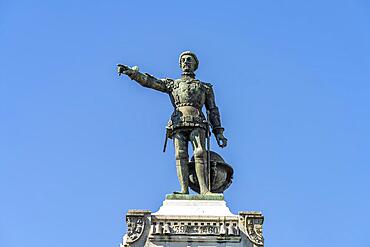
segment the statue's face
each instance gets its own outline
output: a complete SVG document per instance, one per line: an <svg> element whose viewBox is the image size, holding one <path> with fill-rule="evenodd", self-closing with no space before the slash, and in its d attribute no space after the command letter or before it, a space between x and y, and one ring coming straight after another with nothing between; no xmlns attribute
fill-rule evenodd
<svg viewBox="0 0 370 247"><path fill-rule="evenodd" d="M190 55L183 55L181 58L181 68L183 72L193 72L195 71L196 63L195 59Z"/></svg>

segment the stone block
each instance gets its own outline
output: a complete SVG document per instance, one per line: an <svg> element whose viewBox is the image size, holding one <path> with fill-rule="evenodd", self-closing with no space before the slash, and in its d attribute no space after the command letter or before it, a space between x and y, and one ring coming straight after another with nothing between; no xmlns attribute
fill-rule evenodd
<svg viewBox="0 0 370 247"><path fill-rule="evenodd" d="M167 195L163 204L157 212L153 213L147 210L129 210L126 216L127 230L120 247L178 247L213 246L234 247L238 246L253 247L263 247L264 243L262 232L262 226L264 218L260 212L250 211L243 211L236 215L231 213L222 196L218 195L214 195L213 199L202 197L198 195Z"/></svg>

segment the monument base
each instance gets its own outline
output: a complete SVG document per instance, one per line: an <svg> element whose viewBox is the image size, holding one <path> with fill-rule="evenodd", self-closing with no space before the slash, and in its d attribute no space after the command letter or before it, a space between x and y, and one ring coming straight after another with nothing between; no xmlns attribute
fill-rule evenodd
<svg viewBox="0 0 370 247"><path fill-rule="evenodd" d="M120 247L164 247L179 246L183 247L208 246L234 246L263 247L262 226L264 218L262 214L258 212L241 212L237 215L232 214L227 206L222 194L204 195L187 195L175 194L168 195L159 210L155 213L145 210L129 210L126 216L127 230Z"/></svg>

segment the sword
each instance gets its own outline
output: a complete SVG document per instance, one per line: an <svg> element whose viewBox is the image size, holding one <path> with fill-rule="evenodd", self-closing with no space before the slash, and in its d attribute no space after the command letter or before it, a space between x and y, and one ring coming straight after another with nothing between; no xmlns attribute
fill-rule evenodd
<svg viewBox="0 0 370 247"><path fill-rule="evenodd" d="M170 129L166 128L165 140L164 143L163 152L165 153L166 152L167 142L170 137L169 130Z"/></svg>
<svg viewBox="0 0 370 247"><path fill-rule="evenodd" d="M211 133L210 129L211 125L209 120L209 116L210 114L209 110L206 111L207 121L207 158L208 176L208 188L211 193L211 168L210 145L210 141Z"/></svg>

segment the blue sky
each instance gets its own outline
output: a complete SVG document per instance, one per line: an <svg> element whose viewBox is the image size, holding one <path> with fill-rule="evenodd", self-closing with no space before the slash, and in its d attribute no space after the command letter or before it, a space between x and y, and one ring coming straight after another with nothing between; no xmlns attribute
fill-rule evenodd
<svg viewBox="0 0 370 247"><path fill-rule="evenodd" d="M178 56L183 50L191 50L198 54L200 62L197 78L213 84L229 144L226 149L219 149L212 139L212 148L221 154L235 169L234 182L225 195L228 206L233 212L253 210L262 211L265 216L264 231L267 246L369 246L370 212L370 127L370 3L364 0L310 1L122 1L0 1L0 247L117 246L125 230L124 214L129 209L158 210L166 194L178 189L172 144L165 155L161 152L164 138L164 128L172 110L167 95L140 87L130 80L116 75L116 63L138 65L141 70L159 77L177 78L180 74L177 62Z"/></svg>

